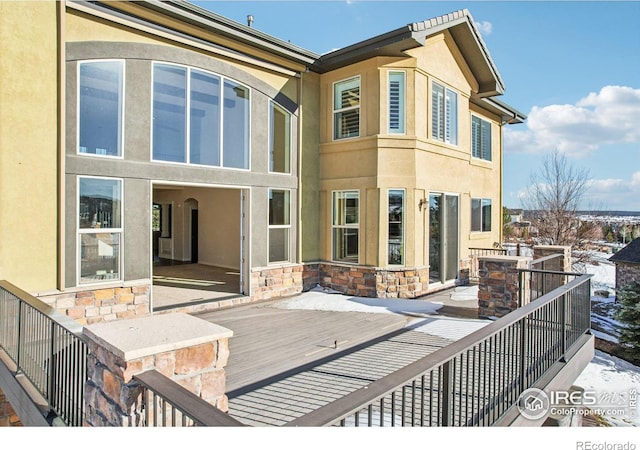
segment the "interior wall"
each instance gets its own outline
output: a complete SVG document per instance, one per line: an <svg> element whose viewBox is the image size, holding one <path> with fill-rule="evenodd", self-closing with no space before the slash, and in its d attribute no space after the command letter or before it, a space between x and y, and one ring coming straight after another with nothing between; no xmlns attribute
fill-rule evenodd
<svg viewBox="0 0 640 450"><path fill-rule="evenodd" d="M184 202L190 199L198 201L198 253L198 263L240 270L240 200L241 190L235 189L184 187L154 189L154 202L172 204L172 240L174 259L181 261L191 261L191 230L190 221L192 207Z"/></svg>

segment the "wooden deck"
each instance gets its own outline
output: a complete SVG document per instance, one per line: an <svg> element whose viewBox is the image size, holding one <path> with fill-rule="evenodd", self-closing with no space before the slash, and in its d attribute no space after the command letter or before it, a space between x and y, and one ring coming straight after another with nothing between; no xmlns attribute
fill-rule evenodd
<svg viewBox="0 0 640 450"><path fill-rule="evenodd" d="M233 330L234 336L230 340L230 357L227 367L227 392L229 399L229 411L236 418L251 426L279 426L318 408L453 342L454 341L404 328L413 317L391 314L278 309L273 302L206 313L197 316Z"/></svg>

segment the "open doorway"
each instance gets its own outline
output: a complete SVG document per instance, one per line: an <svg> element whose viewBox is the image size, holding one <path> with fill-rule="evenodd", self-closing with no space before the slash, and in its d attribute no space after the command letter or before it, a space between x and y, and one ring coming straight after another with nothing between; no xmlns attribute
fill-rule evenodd
<svg viewBox="0 0 640 450"><path fill-rule="evenodd" d="M240 297L247 291L243 281L244 226L243 221L243 190L227 188L154 184L152 206L152 244L153 307L154 311Z"/></svg>

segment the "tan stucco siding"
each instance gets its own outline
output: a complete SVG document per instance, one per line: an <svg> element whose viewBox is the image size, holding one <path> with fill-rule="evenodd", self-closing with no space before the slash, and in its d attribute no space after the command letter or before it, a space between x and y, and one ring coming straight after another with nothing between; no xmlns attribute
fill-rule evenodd
<svg viewBox="0 0 640 450"><path fill-rule="evenodd" d="M130 42L162 45L187 49L222 60L262 80L282 92L296 102L298 92L296 84L291 82L291 77L281 74L230 58L222 54L211 52L166 38L154 35L103 19L94 17L68 8L65 21L66 42L104 41L109 42ZM148 56L153 60L153 55Z"/></svg>
<svg viewBox="0 0 640 450"><path fill-rule="evenodd" d="M56 2L0 2L0 96L2 100L0 115L0 279L5 279L28 291L35 292L54 289L56 285L57 225L57 87L55 75L57 71L57 51Z"/></svg>

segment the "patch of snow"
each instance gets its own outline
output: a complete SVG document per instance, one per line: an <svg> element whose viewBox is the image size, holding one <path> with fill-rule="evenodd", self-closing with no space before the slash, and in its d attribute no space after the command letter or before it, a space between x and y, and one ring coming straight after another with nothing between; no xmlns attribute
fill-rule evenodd
<svg viewBox="0 0 640 450"><path fill-rule="evenodd" d="M456 287L450 297L451 301L470 301L478 299L478 295L479 285L474 285L472 286L462 286Z"/></svg>
<svg viewBox="0 0 640 450"><path fill-rule="evenodd" d="M640 404L636 401L632 407L630 400L637 395L640 388L640 368L619 358L597 350L594 358L575 381L575 385L594 392L598 403L590 408L594 410L599 409L609 410L607 414L601 416L612 426L640 426ZM616 410L623 410L622 414L614 412Z"/></svg>
<svg viewBox="0 0 640 450"><path fill-rule="evenodd" d="M591 333L596 337L610 342L617 343L619 342L617 337L611 335L611 334L599 331L595 329L591 329Z"/></svg>
<svg viewBox="0 0 640 450"><path fill-rule="evenodd" d="M444 305L422 300L381 299L329 294L315 289L310 291L303 293L293 298L276 303L275 307L286 309L312 310L346 312L380 313L410 315L411 316L432 314L441 309Z"/></svg>
<svg viewBox="0 0 640 450"><path fill-rule="evenodd" d="M417 319L407 326L413 330L455 341L460 339L482 328L493 321L487 320L461 319L446 317L437 317L439 318Z"/></svg>

